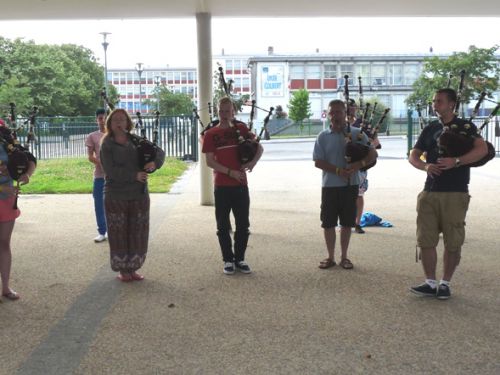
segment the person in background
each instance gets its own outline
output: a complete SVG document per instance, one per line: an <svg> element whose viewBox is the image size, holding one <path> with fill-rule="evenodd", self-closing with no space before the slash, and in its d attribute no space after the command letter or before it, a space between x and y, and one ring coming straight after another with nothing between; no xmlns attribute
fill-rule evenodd
<svg viewBox="0 0 500 375"><path fill-rule="evenodd" d="M100 146L102 138L105 133L106 112L104 108L100 108L96 110L96 122L99 129L89 134L88 135L85 142L87 149L88 159L94 166L93 194L94 206L98 235L93 239L97 243L107 240L107 231L105 214L104 209L104 174L100 160Z"/></svg>
<svg viewBox="0 0 500 375"><path fill-rule="evenodd" d="M359 190L357 199L356 204L356 211L355 232L359 234L363 234L365 233L364 229L360 226L361 218L363 213L364 205L364 195L368 189L367 170L358 170L359 178ZM362 120L356 117L358 107L355 101L351 99L349 106L348 121L352 127L361 128L362 124ZM374 148L379 149L381 145L376 134L375 137L369 139L371 144Z"/></svg>

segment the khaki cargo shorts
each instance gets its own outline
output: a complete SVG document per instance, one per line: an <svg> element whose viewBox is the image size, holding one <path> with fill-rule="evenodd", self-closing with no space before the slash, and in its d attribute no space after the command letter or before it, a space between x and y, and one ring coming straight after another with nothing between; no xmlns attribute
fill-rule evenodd
<svg viewBox="0 0 500 375"><path fill-rule="evenodd" d="M444 245L447 250L451 252L460 252L465 239L465 219L470 200L470 194L461 192L430 192L422 191L417 198L417 245L421 248L429 248L436 247L439 241L439 234L443 232Z"/></svg>

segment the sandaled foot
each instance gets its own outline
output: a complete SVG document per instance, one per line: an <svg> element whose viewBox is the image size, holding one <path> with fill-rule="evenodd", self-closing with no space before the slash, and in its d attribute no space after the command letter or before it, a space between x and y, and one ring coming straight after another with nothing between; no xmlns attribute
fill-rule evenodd
<svg viewBox="0 0 500 375"><path fill-rule="evenodd" d="M335 261L333 259L327 258L323 260L322 260L319 265L318 267L321 269L327 269L332 267L336 265Z"/></svg>
<svg viewBox="0 0 500 375"><path fill-rule="evenodd" d="M144 280L144 276L135 272L134 272L130 275L132 279L132 280L136 281L140 281Z"/></svg>
<svg viewBox="0 0 500 375"><path fill-rule="evenodd" d="M122 274L120 273L117 277L117 279L123 282L131 282L133 279L131 275L129 274Z"/></svg>
<svg viewBox="0 0 500 375"><path fill-rule="evenodd" d="M342 268L347 269L351 269L353 268L353 264L352 263L348 258L343 258L339 264Z"/></svg>
<svg viewBox="0 0 500 375"><path fill-rule="evenodd" d="M20 295L16 292L12 290L10 290L7 292L2 294L2 296L8 299L8 300L15 301L19 299L20 299Z"/></svg>

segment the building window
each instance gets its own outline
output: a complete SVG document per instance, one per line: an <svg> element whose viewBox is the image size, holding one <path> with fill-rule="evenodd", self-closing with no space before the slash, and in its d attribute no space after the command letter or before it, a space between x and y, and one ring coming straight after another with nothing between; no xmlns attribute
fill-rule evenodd
<svg viewBox="0 0 500 375"><path fill-rule="evenodd" d="M337 65L335 64L325 64L324 67L324 73L323 75L324 79L335 79L337 76Z"/></svg>
<svg viewBox="0 0 500 375"><path fill-rule="evenodd" d="M359 81L358 77L361 77L362 82L361 82L363 86L365 85L369 85L370 81L370 65L368 64L362 64L356 66L356 77L355 85L359 85Z"/></svg>
<svg viewBox="0 0 500 375"><path fill-rule="evenodd" d="M241 71L242 67L242 61L240 60L234 60L234 70L237 71Z"/></svg>
<svg viewBox="0 0 500 375"><path fill-rule="evenodd" d="M306 65L306 75L307 79L319 79L321 78L320 65Z"/></svg>
<svg viewBox="0 0 500 375"><path fill-rule="evenodd" d="M419 68L417 64L405 64L404 67L404 84L410 86L415 82L418 76L419 72Z"/></svg>
<svg viewBox="0 0 500 375"><path fill-rule="evenodd" d="M389 67L389 85L402 85L403 83L403 65L401 64L390 64Z"/></svg>
<svg viewBox="0 0 500 375"><path fill-rule="evenodd" d="M233 60L227 60L225 61L226 69L227 70L228 70L232 71L233 69Z"/></svg>
<svg viewBox="0 0 500 375"><path fill-rule="evenodd" d="M304 78L304 66L302 65L292 65L290 68L290 79L293 80L297 80L299 79L303 80Z"/></svg>
<svg viewBox="0 0 500 375"><path fill-rule="evenodd" d="M374 86L378 86L385 85L386 83L385 65L378 65L374 64L373 66L372 64L372 75L371 73L372 81L372 85Z"/></svg>
<svg viewBox="0 0 500 375"><path fill-rule="evenodd" d="M249 92L250 90L250 77L245 76L245 77L242 78L242 91Z"/></svg>
<svg viewBox="0 0 500 375"><path fill-rule="evenodd" d="M344 76L347 75L349 76L349 85L353 85L354 83L354 68L352 64L341 64L340 67L340 71L339 84L340 86L344 86Z"/></svg>

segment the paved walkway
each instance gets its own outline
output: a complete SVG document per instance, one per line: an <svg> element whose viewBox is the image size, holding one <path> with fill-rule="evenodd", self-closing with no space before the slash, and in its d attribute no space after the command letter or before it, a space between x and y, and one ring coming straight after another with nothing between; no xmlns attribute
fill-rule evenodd
<svg viewBox="0 0 500 375"><path fill-rule="evenodd" d="M500 374L500 302L498 226L500 207L500 158L485 166L473 171L467 233L462 262L452 283L453 297L447 301L417 298L408 292L408 287L422 280L421 264L415 264L415 200L423 184L424 174L412 168L406 160L382 160L370 172L370 189L366 196L366 209L395 224L393 228L368 228L365 235L352 235L350 257L356 267L351 272L338 268L318 270L318 262L326 256L319 222L320 174L309 161L262 161L250 176L252 229L247 258L255 273L224 276L215 231L214 208L199 205L199 170L194 164L170 194L153 195L150 248L144 269L145 282L120 284L109 269L108 244L93 244L94 224L91 195L21 196L19 203L23 213L16 225L13 241L14 264L11 285L23 295L21 301L0 303L0 374L451 374Z"/></svg>

